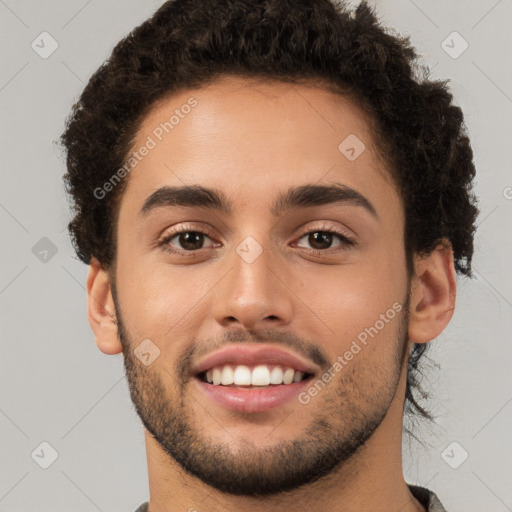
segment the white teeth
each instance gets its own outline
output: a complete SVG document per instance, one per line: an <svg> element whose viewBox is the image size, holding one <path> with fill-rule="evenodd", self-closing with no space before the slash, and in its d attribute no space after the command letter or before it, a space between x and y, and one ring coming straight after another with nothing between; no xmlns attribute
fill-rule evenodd
<svg viewBox="0 0 512 512"><path fill-rule="evenodd" d="M251 371L246 365L240 365L235 368L234 375L234 385L251 385Z"/></svg>
<svg viewBox="0 0 512 512"><path fill-rule="evenodd" d="M270 373L268 367L264 365L259 365L254 368L252 372L252 379L251 381L252 385L261 386L268 386L270 383Z"/></svg>
<svg viewBox="0 0 512 512"><path fill-rule="evenodd" d="M214 385L218 385L221 384L221 369L217 367L216 366L213 370L213 383Z"/></svg>
<svg viewBox="0 0 512 512"><path fill-rule="evenodd" d="M284 373L283 376L283 380L284 384L291 384L293 381L295 371L291 368L287 368Z"/></svg>
<svg viewBox="0 0 512 512"><path fill-rule="evenodd" d="M224 365L209 369L206 373L206 381L211 384L228 386L232 385L239 386L264 386L285 384L286 385L299 382L305 377L304 372L290 368L285 368L278 366L269 367L268 365L258 365L252 368L252 369L245 365L231 366L233 365Z"/></svg>
<svg viewBox="0 0 512 512"><path fill-rule="evenodd" d="M234 373L231 367L227 365L225 366L224 366L222 370L221 383L223 385L230 385L234 383Z"/></svg>
<svg viewBox="0 0 512 512"><path fill-rule="evenodd" d="M301 381L304 375L303 372L299 371L296 371L294 374L293 381L294 383L299 382Z"/></svg>
<svg viewBox="0 0 512 512"><path fill-rule="evenodd" d="M273 384L281 384L283 381L283 372L280 366L275 366L272 370L270 374L270 383Z"/></svg>

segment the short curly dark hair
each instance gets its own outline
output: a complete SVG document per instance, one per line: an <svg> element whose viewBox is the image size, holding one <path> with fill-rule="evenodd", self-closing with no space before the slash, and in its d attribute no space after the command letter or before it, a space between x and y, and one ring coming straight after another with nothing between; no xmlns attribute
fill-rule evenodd
<svg viewBox="0 0 512 512"><path fill-rule="evenodd" d="M404 245L409 278L413 275L413 254L426 255L444 241L450 241L457 273L470 277L478 199L471 191L475 170L472 151L460 108L452 104L452 96L445 81L429 81L429 68L416 64L417 54L408 39L381 26L373 10L363 1L352 12L343 1L317 0L171 0L164 3L153 16L136 28L115 46L112 54L92 76L68 118L60 141L67 153L67 172L64 177L66 191L72 197L73 217L68 226L77 256L87 264L93 255L107 270L115 266L117 218L126 178L105 198L98 198L94 192L105 183L123 166L142 121L158 101L179 91L206 85L224 74L295 83L319 80L329 88L351 99L369 115L379 152L384 158L404 205L405 225ZM405 412L418 412L426 418L433 418L417 401L413 389L425 397L418 380L418 364L428 344L414 344L409 362Z"/></svg>

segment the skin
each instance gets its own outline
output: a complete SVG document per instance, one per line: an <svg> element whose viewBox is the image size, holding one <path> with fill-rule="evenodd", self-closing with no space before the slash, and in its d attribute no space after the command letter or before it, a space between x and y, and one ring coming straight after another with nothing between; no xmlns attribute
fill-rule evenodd
<svg viewBox="0 0 512 512"><path fill-rule="evenodd" d="M402 201L375 146L368 118L352 102L312 82L298 86L277 82L258 83L245 78L226 76L207 86L173 95L156 105L143 121L133 148L141 147L154 129L193 96L199 104L131 171L119 210L117 263L109 272L93 257L87 282L90 323L99 349L107 355L123 352L131 394L144 424L150 487L150 512L205 510L278 511L298 506L310 510L406 512L425 510L412 496L404 480L401 459L402 425L408 349L412 341L425 344L439 335L451 319L455 303L455 275L450 244L442 244L428 256L414 257L415 275L409 283L405 263ZM366 327L373 325L395 302L405 306L306 406L295 400L265 413L234 413L209 400L199 389L189 371L193 363L226 342L266 342L305 357L304 347L317 350L327 365L317 365L320 378ZM176 444L195 440L204 456L193 463L216 467L220 479L245 474L275 475L283 480L301 464L306 464L322 451L334 454L340 445L348 449L322 477L286 491L257 496L234 494L188 473L169 453ZM292 209L275 218L269 209L276 195L294 185L335 183L347 184L365 196L375 207L378 219L355 204L334 204ZM142 219L138 213L148 196L162 185L177 186L196 184L221 189L234 206L235 215L194 207L163 206ZM212 231L192 256L171 255L155 245L174 227L188 231ZM326 230L326 226L350 235L358 245L342 249L335 235L323 254L310 255L311 238L302 234ZM355 161L348 161L337 146L350 134L355 134L367 147ZM139 343L149 337L161 353L148 367L142 364L132 353ZM252 263L245 262L235 250L247 236L252 236L264 250ZM280 458L276 447L290 446L298 439L304 448L300 455L292 450ZM177 425L188 427L191 438L175 435ZM175 236L172 248L186 252ZM348 439L348 432L362 436L358 441ZM222 449L213 459L212 446Z"/></svg>

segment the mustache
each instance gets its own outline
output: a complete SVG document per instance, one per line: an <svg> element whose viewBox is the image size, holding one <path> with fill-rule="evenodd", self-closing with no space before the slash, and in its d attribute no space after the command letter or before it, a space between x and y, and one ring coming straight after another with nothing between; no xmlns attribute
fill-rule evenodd
<svg viewBox="0 0 512 512"><path fill-rule="evenodd" d="M219 350L226 345L234 343L271 343L279 346L283 348L290 348L295 352L312 361L321 368L325 369L329 367L329 362L326 355L319 345L313 342L306 342L290 332L281 332L271 328L254 330L241 329L225 331L222 337L218 339L209 339L203 342L197 342L189 346L178 362L177 365L178 374L185 376L193 361L215 351Z"/></svg>

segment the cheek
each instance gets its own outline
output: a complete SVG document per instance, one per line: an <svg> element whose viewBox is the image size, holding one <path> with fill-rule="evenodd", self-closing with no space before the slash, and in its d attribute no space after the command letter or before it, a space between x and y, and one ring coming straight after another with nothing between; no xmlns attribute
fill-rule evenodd
<svg viewBox="0 0 512 512"><path fill-rule="evenodd" d="M356 340L368 357L372 353L381 355L385 352L394 353L397 330L404 305L402 303L405 297L405 270L399 267L394 275L391 265L385 266L381 260L380 264L332 266L316 271L314 275L303 272L298 277L298 295L302 301L297 302L298 311L307 306L307 316L310 320L305 332L311 331L311 323L318 323L320 338L331 340L327 349L333 359L345 353Z"/></svg>
<svg viewBox="0 0 512 512"><path fill-rule="evenodd" d="M160 348L164 349L163 343L167 340L173 340L183 335L184 329L190 329L194 322L194 318L198 317L197 312L215 283L216 273L213 277L210 271L207 276L202 272L194 272L193 266L172 269L169 265L154 266L143 264L131 268L120 264L118 274L118 282L123 284L117 286L122 301L123 315L125 322L134 334L142 339L148 338L154 339Z"/></svg>
<svg viewBox="0 0 512 512"><path fill-rule="evenodd" d="M325 315L336 324L343 324L350 320L350 324L374 322L383 313L397 301L401 301L405 289L397 275L397 279L387 279L380 270L373 272L355 265L350 267L328 268L323 273L317 272L308 276L304 271L300 276L299 295L306 305Z"/></svg>

